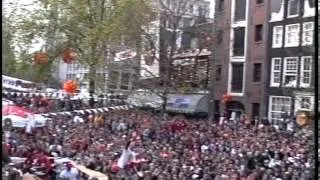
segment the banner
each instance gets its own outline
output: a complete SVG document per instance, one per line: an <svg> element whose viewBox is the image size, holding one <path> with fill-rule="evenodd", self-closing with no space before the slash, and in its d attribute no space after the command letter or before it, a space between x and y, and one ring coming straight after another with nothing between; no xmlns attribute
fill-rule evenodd
<svg viewBox="0 0 320 180"><path fill-rule="evenodd" d="M120 51L122 52L115 53L115 56L114 61L121 61L135 58L137 55L136 51L132 50L127 50L125 51Z"/></svg>
<svg viewBox="0 0 320 180"><path fill-rule="evenodd" d="M188 107L190 104L191 100L188 98L178 97L174 97L176 98L170 98L168 101L167 105L168 107L179 108L188 108Z"/></svg>
<svg viewBox="0 0 320 180"><path fill-rule="evenodd" d="M20 79L3 75L2 76L2 84L3 88L14 89L20 91L32 91L36 90L36 84L33 82Z"/></svg>

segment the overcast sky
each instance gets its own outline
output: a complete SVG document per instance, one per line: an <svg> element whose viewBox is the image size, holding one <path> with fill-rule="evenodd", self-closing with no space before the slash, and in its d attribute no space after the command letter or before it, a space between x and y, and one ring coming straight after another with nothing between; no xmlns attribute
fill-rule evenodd
<svg viewBox="0 0 320 180"><path fill-rule="evenodd" d="M214 8L215 10L214 6L215 0L209 0L210 2L210 15L212 19L214 15Z"/></svg>
<svg viewBox="0 0 320 180"><path fill-rule="evenodd" d="M12 3L16 4L20 6L24 5L28 5L28 9L31 10L34 8L36 8L35 4L34 6L32 0L3 0L3 8L5 12L12 10L12 7L11 7L6 4L11 3ZM208 0L206 1L210 1L210 5L211 13L210 12L211 17L213 17L214 9L214 4L215 0Z"/></svg>

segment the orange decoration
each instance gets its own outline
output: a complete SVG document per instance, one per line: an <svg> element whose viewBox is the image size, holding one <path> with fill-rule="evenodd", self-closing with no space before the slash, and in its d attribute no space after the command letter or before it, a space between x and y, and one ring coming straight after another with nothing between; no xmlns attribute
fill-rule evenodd
<svg viewBox="0 0 320 180"><path fill-rule="evenodd" d="M50 60L49 59L48 54L44 52L36 52L34 58L34 62L37 63L41 63L39 64L46 63Z"/></svg>
<svg viewBox="0 0 320 180"><path fill-rule="evenodd" d="M63 88L66 92L71 94L76 92L77 88L77 85L75 81L70 80L66 82L65 82L63 86Z"/></svg>
<svg viewBox="0 0 320 180"><path fill-rule="evenodd" d="M63 61L68 64L69 64L76 60L77 56L76 52L72 51L74 50L68 49L64 51L62 57Z"/></svg>
<svg viewBox="0 0 320 180"><path fill-rule="evenodd" d="M223 94L222 99L222 103L224 104L232 100L232 96L228 94Z"/></svg>

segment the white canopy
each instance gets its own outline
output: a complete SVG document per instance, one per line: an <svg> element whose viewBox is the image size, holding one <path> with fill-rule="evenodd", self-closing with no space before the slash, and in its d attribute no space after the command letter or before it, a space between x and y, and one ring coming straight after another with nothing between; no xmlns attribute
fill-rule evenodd
<svg viewBox="0 0 320 180"><path fill-rule="evenodd" d="M17 78L7 76L3 75L2 76L2 84L3 88L14 89L14 90L28 92L26 91L31 91L34 89L28 88L24 88L20 86L17 86L16 82L19 81L22 83L29 84L33 84L34 82L24 80Z"/></svg>
<svg viewBox="0 0 320 180"><path fill-rule="evenodd" d="M2 125L4 125L4 120L6 119L10 119L12 123L12 127L21 128L27 127L26 126L28 121L35 121L33 122L36 128L37 127L41 127L45 126L46 122L49 119L47 118L46 118L41 115L35 114L37 115L33 115L32 119L24 118L20 116L14 115L12 115L2 116Z"/></svg>
<svg viewBox="0 0 320 180"><path fill-rule="evenodd" d="M139 107L148 106L154 108L160 108L162 104L163 101L161 97L156 94L152 92L144 91L138 91L128 96L127 103L131 104L135 106L141 106Z"/></svg>

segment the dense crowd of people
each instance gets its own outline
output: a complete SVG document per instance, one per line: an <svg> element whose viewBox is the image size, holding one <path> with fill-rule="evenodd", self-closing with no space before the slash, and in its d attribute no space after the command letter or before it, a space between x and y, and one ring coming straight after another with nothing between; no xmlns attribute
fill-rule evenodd
<svg viewBox="0 0 320 180"><path fill-rule="evenodd" d="M48 160L48 157L68 157L78 164L82 164L89 168L106 174L112 179L159 179L166 180L170 179L177 180L192 179L215 180L259 179L264 180L309 180L313 179L314 158L309 145L313 144L312 132L306 127L301 128L296 125L288 131L286 128L280 129L268 125L247 123L240 121L226 121L222 123L210 122L205 119L188 119L182 116L174 116L155 114L151 112L135 109L131 110L120 110L94 115L79 115L75 117L63 115L52 117L45 127L33 129L31 134L26 133L25 129L12 129L9 135L5 135L5 146L10 156L28 158L20 167L23 173L30 172L31 167L36 165L44 167L44 173L51 174L53 179L61 175L55 173L52 160ZM128 144L135 156L122 170L117 166L117 162L123 150Z"/></svg>

